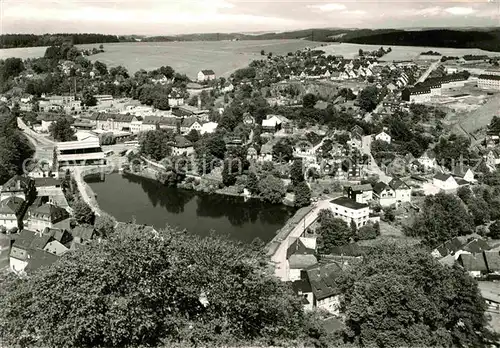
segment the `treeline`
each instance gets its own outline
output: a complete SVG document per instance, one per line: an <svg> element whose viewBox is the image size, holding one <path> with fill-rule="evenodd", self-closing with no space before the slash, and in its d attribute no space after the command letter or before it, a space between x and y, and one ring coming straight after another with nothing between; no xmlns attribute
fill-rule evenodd
<svg viewBox="0 0 500 348"><path fill-rule="evenodd" d="M344 36L341 41L345 42L363 44L386 45L417 46L443 47L462 48L477 48L492 51L500 51L500 31L495 30L489 31L470 31L448 30L441 30L407 31L400 30L383 33L368 34L356 37L349 37L349 35Z"/></svg>
<svg viewBox="0 0 500 348"><path fill-rule="evenodd" d="M21 174L23 171L23 161L33 156L34 152L27 140L18 129L16 117L19 115L19 110L15 109L11 112L9 108L3 105L4 106L0 106L0 185L4 184L9 179L16 174Z"/></svg>
<svg viewBox="0 0 500 348"><path fill-rule="evenodd" d="M64 33L59 34L46 34L42 35L26 34L8 34L0 35L0 48L14 48L23 47L46 46L59 45L65 42L70 42L75 45L83 44L104 43L111 43L123 41L127 41L125 37L118 37L115 35L110 35L87 33L78 34Z"/></svg>

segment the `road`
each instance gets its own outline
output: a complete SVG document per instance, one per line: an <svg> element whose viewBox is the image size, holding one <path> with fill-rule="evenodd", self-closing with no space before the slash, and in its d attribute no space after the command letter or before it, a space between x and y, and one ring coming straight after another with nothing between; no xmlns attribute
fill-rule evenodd
<svg viewBox="0 0 500 348"><path fill-rule="evenodd" d="M436 69L440 64L440 60L433 62L429 67L420 77L417 82L418 83L424 82L432 71Z"/></svg>
<svg viewBox="0 0 500 348"><path fill-rule="evenodd" d="M102 215L102 212L99 207L96 199L91 188L88 185L83 179L83 171L90 169L94 169L97 167L93 166L94 167L73 167L69 168L69 169L73 176L77 184L78 190L83 201L86 202L96 215ZM102 170L105 170L104 166Z"/></svg>
<svg viewBox="0 0 500 348"><path fill-rule="evenodd" d="M371 153L371 145L372 139L371 135L367 136L362 137L362 152L370 157L370 167L366 170L372 174L375 174L379 176L379 180L383 182L388 183L392 178L386 175L385 172L380 169Z"/></svg>
<svg viewBox="0 0 500 348"><path fill-rule="evenodd" d="M35 158L39 160L43 160L50 161L47 163L52 163L53 159L53 153L55 145L55 142L54 142L42 135L38 134L29 128L23 121L19 116L17 120L18 127L20 128L31 143L35 149Z"/></svg>
<svg viewBox="0 0 500 348"><path fill-rule="evenodd" d="M323 209L329 208L329 204L330 200L324 200L316 203L312 211L301 220L286 238L282 241L280 245L275 252L271 259L275 264L275 275L283 281L288 281L287 252L288 248L293 241L295 239L301 236L306 228L310 226L318 217L319 212Z"/></svg>

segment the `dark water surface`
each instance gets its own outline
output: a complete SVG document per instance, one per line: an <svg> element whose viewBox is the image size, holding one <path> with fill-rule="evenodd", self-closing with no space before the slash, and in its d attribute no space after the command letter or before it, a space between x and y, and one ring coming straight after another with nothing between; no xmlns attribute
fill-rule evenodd
<svg viewBox="0 0 500 348"><path fill-rule="evenodd" d="M281 228L294 213L295 209L281 205L273 205L252 199L244 203L243 197L235 197L219 195L211 195L192 191L166 187L152 180L131 175L112 174L105 177L104 183L90 178L86 180L96 194L100 208L112 215L120 221L129 222L134 216L137 223L153 225L157 228L162 228L166 225L174 226L202 236L209 235L213 229L218 235L226 235L232 239L248 243L257 237L266 242L273 238L277 230Z"/></svg>

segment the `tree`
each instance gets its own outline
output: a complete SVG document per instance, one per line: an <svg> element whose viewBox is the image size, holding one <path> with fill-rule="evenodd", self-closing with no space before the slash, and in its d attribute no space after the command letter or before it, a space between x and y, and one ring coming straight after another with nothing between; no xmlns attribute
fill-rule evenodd
<svg viewBox="0 0 500 348"><path fill-rule="evenodd" d="M140 151L144 154L150 156L153 160L159 161L170 155L172 150L170 144L174 139L174 134L169 130L155 130L144 133L139 137Z"/></svg>
<svg viewBox="0 0 500 348"><path fill-rule="evenodd" d="M166 95L162 95L157 97L156 97L153 102L153 105L156 109L161 110L170 110L170 107L168 101L168 96Z"/></svg>
<svg viewBox="0 0 500 348"><path fill-rule="evenodd" d="M107 238L111 236L114 232L116 221L114 218L107 214L102 214L100 215L95 217L95 221L94 226L96 230L100 237Z"/></svg>
<svg viewBox="0 0 500 348"><path fill-rule="evenodd" d="M200 136L197 130L193 129L184 137L192 143L194 144L195 143L199 140Z"/></svg>
<svg viewBox="0 0 500 348"><path fill-rule="evenodd" d="M316 104L317 100L317 96L311 93L307 93L309 94L305 94L303 98L303 107L306 108L313 108Z"/></svg>
<svg viewBox="0 0 500 348"><path fill-rule="evenodd" d="M260 53L263 57L265 55L265 51L262 49L260 52Z"/></svg>
<svg viewBox="0 0 500 348"><path fill-rule="evenodd" d="M73 206L74 216L76 220L79 224L92 224L94 223L95 215L93 211L87 203L81 199L78 199Z"/></svg>
<svg viewBox="0 0 500 348"><path fill-rule="evenodd" d="M345 342L367 347L477 347L484 346L483 338L486 333L485 305L475 280L468 276L461 268L442 265L426 251L418 248L402 248L389 245L372 252L366 256L364 262L354 266L352 272L346 274L337 281L343 295L340 307L345 310L345 321L344 338Z"/></svg>
<svg viewBox="0 0 500 348"><path fill-rule="evenodd" d="M318 217L319 228L317 229L318 237L318 253L323 254L327 254L331 253L332 249L337 246L341 246L349 243L352 236L352 231L342 219L335 218L330 209L324 209L319 212Z"/></svg>
<svg viewBox="0 0 500 348"><path fill-rule="evenodd" d="M97 100L94 95L90 90L87 90L83 92L82 98L82 102L85 106L89 106L89 107L98 105L97 104Z"/></svg>
<svg viewBox="0 0 500 348"><path fill-rule="evenodd" d="M225 160L223 165L223 169L221 174L222 178L222 181L225 186L231 186L235 184L237 179L237 175L239 174L238 161L237 161L232 158L228 158L230 159Z"/></svg>
<svg viewBox="0 0 500 348"><path fill-rule="evenodd" d="M280 139L273 147L273 160L280 162L289 162L293 157L293 149L291 143L289 139Z"/></svg>
<svg viewBox="0 0 500 348"><path fill-rule="evenodd" d="M364 226L363 226L357 231L357 235L356 235L359 240L364 240L375 239L379 234L380 236L380 227L378 223L378 222L375 224L368 224Z"/></svg>
<svg viewBox="0 0 500 348"><path fill-rule="evenodd" d="M295 295L287 284L283 283L268 271L266 258L262 253L220 238L210 237L202 238L191 234L170 229L157 232L139 225L124 225L108 239L71 253L43 271L24 278L10 277L0 290L0 326L4 343L8 345L59 347L68 346L116 347L121 346L211 346L244 345L257 340L267 342L301 338L305 324L305 317L299 297Z"/></svg>
<svg viewBox="0 0 500 348"><path fill-rule="evenodd" d="M66 117L61 117L49 126L49 132L54 140L61 142L76 140L76 138L74 135L74 131L71 127L70 123Z"/></svg>
<svg viewBox="0 0 500 348"><path fill-rule="evenodd" d="M487 236L493 239L500 239L500 220L498 220L494 222L489 226L489 231L487 234Z"/></svg>
<svg viewBox="0 0 500 348"><path fill-rule="evenodd" d="M286 189L284 185L282 180L271 175L267 175L262 179L259 182L258 188L261 196L263 199L273 204L277 204L281 203L286 193Z"/></svg>
<svg viewBox="0 0 500 348"><path fill-rule="evenodd" d="M417 216L412 226L405 231L409 236L417 236L423 238L426 245L434 247L454 237L470 234L474 231L474 225L472 217L467 211L463 202L456 196L452 194L439 193L433 196L427 196L424 202L421 213Z"/></svg>
<svg viewBox="0 0 500 348"><path fill-rule="evenodd" d="M295 207L303 207L309 205L311 201L311 191L308 185L305 181L302 181L294 185L295 200L294 203Z"/></svg>
<svg viewBox="0 0 500 348"><path fill-rule="evenodd" d="M103 63L99 61L95 61L94 63L94 67L99 73L99 74L103 76L108 74L107 66Z"/></svg>
<svg viewBox="0 0 500 348"><path fill-rule="evenodd" d="M368 86L363 89L359 94L358 98L359 106L364 110L368 112L370 112L374 110L378 103L379 94L378 90L376 86Z"/></svg>
<svg viewBox="0 0 500 348"><path fill-rule="evenodd" d="M247 184L246 188L250 191L251 194L258 194L259 192L259 180L256 173L254 171L250 171L249 175L248 176Z"/></svg>
<svg viewBox="0 0 500 348"><path fill-rule="evenodd" d="M304 181L303 163L302 158L295 158L290 169L290 178L293 185L297 185L299 183Z"/></svg>

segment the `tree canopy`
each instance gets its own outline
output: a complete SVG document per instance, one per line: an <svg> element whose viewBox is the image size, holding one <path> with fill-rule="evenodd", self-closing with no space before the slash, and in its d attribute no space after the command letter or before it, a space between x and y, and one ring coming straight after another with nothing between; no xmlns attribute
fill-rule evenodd
<svg viewBox="0 0 500 348"><path fill-rule="evenodd" d="M467 275L465 271L457 267L450 267L442 265L425 250L410 248L399 248L391 244L366 255L364 262L358 265L340 281L344 296L341 306L345 310L346 320L345 340L361 346L396 347L482 347L485 331L485 313L486 305L479 291L476 281Z"/></svg>
<svg viewBox="0 0 500 348"><path fill-rule="evenodd" d="M75 133L73 129L71 128L71 124L69 120L65 117L61 117L49 126L49 131L53 139L59 142L64 142L69 141L76 140Z"/></svg>
<svg viewBox="0 0 500 348"><path fill-rule="evenodd" d="M224 239L209 237L203 238L168 229L157 232L129 225L121 228L109 239L65 255L57 262L42 272L36 272L29 278L9 278L1 291L0 302L0 325L4 342L12 345L61 347L66 346L109 347L172 344L183 342L188 345L228 345L246 342L262 342L268 345L280 340L294 339L303 333L305 318L300 300L286 284L269 274L262 254Z"/></svg>

